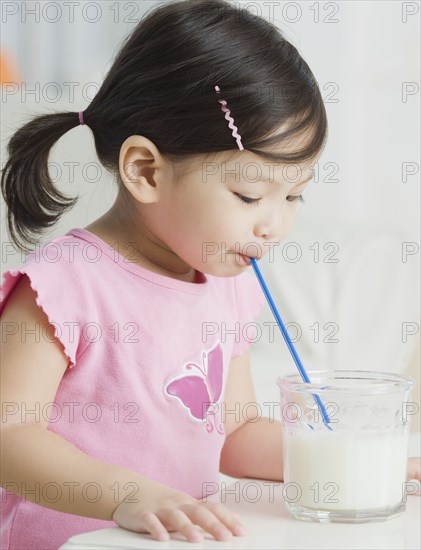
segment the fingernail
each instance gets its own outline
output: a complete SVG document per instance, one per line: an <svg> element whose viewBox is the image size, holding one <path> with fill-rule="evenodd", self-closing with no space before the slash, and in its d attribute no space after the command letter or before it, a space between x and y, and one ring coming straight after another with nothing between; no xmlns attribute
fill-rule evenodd
<svg viewBox="0 0 421 550"><path fill-rule="evenodd" d="M247 533L245 529L242 525L236 525L234 528L234 533L238 535L247 535Z"/></svg>
<svg viewBox="0 0 421 550"><path fill-rule="evenodd" d="M201 533L197 531L192 534L191 539L194 542L199 542L203 540L202 537Z"/></svg>
<svg viewBox="0 0 421 550"><path fill-rule="evenodd" d="M162 541L168 541L170 538L168 534L164 533L163 533L159 535L159 540Z"/></svg>
<svg viewBox="0 0 421 550"><path fill-rule="evenodd" d="M232 534L228 529L224 528L219 528L218 530L217 528L216 535L219 537L224 537L222 538L231 537L232 535Z"/></svg>

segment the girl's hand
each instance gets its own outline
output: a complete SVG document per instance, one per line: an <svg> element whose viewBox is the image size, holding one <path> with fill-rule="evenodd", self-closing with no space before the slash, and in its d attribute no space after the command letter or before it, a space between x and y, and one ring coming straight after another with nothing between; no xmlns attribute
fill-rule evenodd
<svg viewBox="0 0 421 550"><path fill-rule="evenodd" d="M191 542L199 542L203 540L203 531L197 525L214 536L218 540L230 540L233 532L236 535L246 535L245 531L240 522L240 517L221 504L213 502L202 502L185 493L167 488L161 490L144 501L134 502L121 502L114 511L112 519L120 526L129 530L142 533L146 532L151 534L157 540L166 541L170 539L168 532L173 531L179 531Z"/></svg>
<svg viewBox="0 0 421 550"><path fill-rule="evenodd" d="M418 480L421 484L421 457L412 457L408 459L408 470L407 479L408 481L412 479ZM421 496L421 489L414 493Z"/></svg>

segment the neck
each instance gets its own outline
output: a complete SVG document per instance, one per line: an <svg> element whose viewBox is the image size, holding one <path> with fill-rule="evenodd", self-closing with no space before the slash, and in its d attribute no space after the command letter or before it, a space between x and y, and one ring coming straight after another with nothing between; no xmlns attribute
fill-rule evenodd
<svg viewBox="0 0 421 550"><path fill-rule="evenodd" d="M129 260L153 272L187 282L197 282L197 271L183 261L162 242L153 235L143 221L142 215L128 206L125 199L119 195L111 209L102 216L87 226L86 229L96 235Z"/></svg>

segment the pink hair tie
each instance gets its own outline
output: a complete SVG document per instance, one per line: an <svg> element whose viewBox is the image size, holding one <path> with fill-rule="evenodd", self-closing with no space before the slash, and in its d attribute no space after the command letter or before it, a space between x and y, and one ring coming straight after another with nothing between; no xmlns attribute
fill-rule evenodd
<svg viewBox="0 0 421 550"><path fill-rule="evenodd" d="M83 112L79 112L79 121L81 125L84 125L85 124L83 118Z"/></svg>
<svg viewBox="0 0 421 550"><path fill-rule="evenodd" d="M240 150L244 150L241 139L241 135L238 134L238 128L234 124L234 119L230 115L230 111L227 107L227 103L225 100L221 100L217 99L221 105L221 109L225 114L225 118L228 122L228 125L232 132L233 137L236 138L238 146ZM219 86L215 86L215 89L218 94L221 94Z"/></svg>

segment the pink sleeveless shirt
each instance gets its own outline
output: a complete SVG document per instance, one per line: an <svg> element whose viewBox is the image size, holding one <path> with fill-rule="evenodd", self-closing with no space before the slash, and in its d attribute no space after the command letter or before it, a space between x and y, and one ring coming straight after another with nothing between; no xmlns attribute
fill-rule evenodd
<svg viewBox="0 0 421 550"><path fill-rule="evenodd" d="M31 286L37 293L37 303L46 314L69 360L54 401L47 410L29 414L21 420L34 421L37 414L49 415L48 429L58 434L92 457L130 469L168 486L200 499L219 490L219 462L225 434L221 421L222 405L228 368L231 359L242 354L257 337L256 319L265 300L257 279L248 270L235 277L215 277L198 272L197 283L185 282L148 271L121 255L104 241L86 229L76 228L31 252L20 267L6 272L3 277L0 313L22 274L29 276ZM117 525L113 522L57 512L17 496L11 483L1 490L1 549L57 549L73 535ZM95 499L95 487L89 491Z"/></svg>

